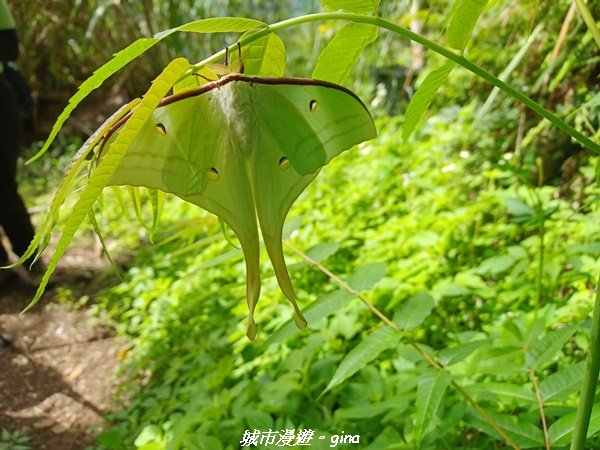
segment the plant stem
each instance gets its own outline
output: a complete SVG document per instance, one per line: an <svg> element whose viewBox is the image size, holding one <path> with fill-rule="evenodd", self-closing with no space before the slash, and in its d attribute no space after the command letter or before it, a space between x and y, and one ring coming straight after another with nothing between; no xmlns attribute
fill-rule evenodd
<svg viewBox="0 0 600 450"><path fill-rule="evenodd" d="M584 450L585 443L593 406L598 377L600 370L600 276L596 288L597 289L592 320L592 325L588 350L586 369L583 382L577 413L575 427L573 431L573 438L571 442L570 450Z"/></svg>
<svg viewBox="0 0 600 450"><path fill-rule="evenodd" d="M575 0L575 3L582 17L594 39L598 47L600 48L600 31L596 25L596 23L591 13L585 4L584 0Z"/></svg>
<svg viewBox="0 0 600 450"><path fill-rule="evenodd" d="M341 20L374 25L400 35L418 43L465 68L503 91L538 114L569 135L583 145L596 153L600 154L600 146L596 143L563 121L559 117L511 86L462 56L418 34L379 17L343 12L332 12L328 13L320 13L307 15L281 21L261 29L239 41L239 45L243 46L271 33L291 27L310 22L330 20ZM223 58L226 49L217 53L193 66L184 76L193 73L206 64ZM237 48L238 42L228 47L228 51L233 51Z"/></svg>
<svg viewBox="0 0 600 450"><path fill-rule="evenodd" d="M551 450L551 445L548 433L547 423L544 410L543 401L541 397L539 383L534 369L530 367L529 372L530 378L532 381L540 414L542 425L544 437L545 446L546 450Z"/></svg>

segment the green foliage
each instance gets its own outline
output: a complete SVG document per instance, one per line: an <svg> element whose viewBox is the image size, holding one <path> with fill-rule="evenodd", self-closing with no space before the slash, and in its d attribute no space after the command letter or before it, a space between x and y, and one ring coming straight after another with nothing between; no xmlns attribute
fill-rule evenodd
<svg viewBox="0 0 600 450"><path fill-rule="evenodd" d="M15 431L11 432L3 428L0 437L0 450L31 450L30 442L30 438L21 434L19 431Z"/></svg>
<svg viewBox="0 0 600 450"><path fill-rule="evenodd" d="M410 449L421 439L421 448L439 448L442 441L451 448L489 448L502 438L448 383L450 373L522 449L543 447L536 391L528 373L534 368L552 440L567 439L574 422L560 419L572 414L583 371L581 357L594 272L598 270L597 241L597 189L593 184L595 158L584 167L588 212L574 211L567 201L552 199L553 188L516 187L511 180L511 167L483 161L480 155L455 156L462 145L455 136L469 137L469 125L458 118L469 109L450 113L453 120L431 121L422 129L419 144L397 147L400 135L396 122L380 123L381 138L331 164L292 212L304 223L292 226L288 243L294 248L308 248L307 257L329 269L389 315L423 350L447 368L442 372L434 371L398 333L384 326L350 293L329 282L315 266L298 256L290 268L310 328L300 334L289 320L273 277L267 279L258 318L265 330L251 346L243 336L243 265L238 251L223 259L229 244L218 238L204 244L200 253L193 245L219 233L219 224L178 201L168 200L157 233L157 246L139 254L123 283L107 292L102 306L116 321L116 326L133 340L128 362L130 406L113 419L119 449L148 427L156 432L152 445L185 449L188 438L217 439L221 447L235 446L245 429L313 428L320 433L359 432L364 443L407 441ZM525 208L533 192L540 196L544 210L551 205L557 210L545 220L544 309L535 312L540 232L535 205ZM171 239L188 228L183 241ZM136 379L146 379L143 390L138 389ZM188 219L200 224L192 233ZM468 447L464 443L464 433L471 435ZM353 190L343 189L352 178Z"/></svg>

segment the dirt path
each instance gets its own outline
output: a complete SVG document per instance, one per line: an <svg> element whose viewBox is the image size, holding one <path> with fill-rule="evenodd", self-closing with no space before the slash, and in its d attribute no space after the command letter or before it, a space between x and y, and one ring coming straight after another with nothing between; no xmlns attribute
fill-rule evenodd
<svg viewBox="0 0 600 450"><path fill-rule="evenodd" d="M95 250L76 249L63 259L54 279L54 287L33 310L24 315L18 314L33 296L35 289L19 279L0 289L0 332L11 334L15 338L11 345L0 347L0 429L17 430L30 438L31 449L60 450L82 450L95 442L93 435L103 427L102 415L109 410L116 383L115 370L118 363L119 344L108 327L90 315L85 306L77 308L75 303L54 301L66 296L67 288L72 292L75 299L98 290L98 274L107 269Z"/></svg>

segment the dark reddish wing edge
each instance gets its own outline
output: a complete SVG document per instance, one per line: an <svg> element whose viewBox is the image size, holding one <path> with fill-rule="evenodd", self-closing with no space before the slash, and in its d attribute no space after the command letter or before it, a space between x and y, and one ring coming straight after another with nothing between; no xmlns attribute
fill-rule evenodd
<svg viewBox="0 0 600 450"><path fill-rule="evenodd" d="M198 88L187 91L166 97L160 101L158 107L164 106L177 101L188 98L197 96L235 81L240 81L252 84L281 85L316 85L339 90L354 97L365 109L368 113L368 110L360 98L353 92L349 89L334 83L328 81L305 78L270 77L250 76L237 73L224 76L216 81L210 82ZM109 129L103 140L98 156L101 154L105 144L116 130L120 128L129 118L133 112L129 112Z"/></svg>

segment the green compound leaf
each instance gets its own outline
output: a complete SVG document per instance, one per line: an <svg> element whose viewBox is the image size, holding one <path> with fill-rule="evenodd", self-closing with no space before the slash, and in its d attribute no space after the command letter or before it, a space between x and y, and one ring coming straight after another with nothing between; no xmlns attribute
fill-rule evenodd
<svg viewBox="0 0 600 450"><path fill-rule="evenodd" d="M101 162L91 176L86 187L81 193L63 228L62 233L35 295L34 298L25 310L29 309L36 304L42 295L48 282L58 263L74 236L82 221L89 213L93 205L100 195L103 189L108 183L127 150L155 109L177 80L189 67L189 63L183 58L177 58L171 62L155 80L144 97L134 109L131 117L127 122L118 137L108 149Z"/></svg>
<svg viewBox="0 0 600 450"><path fill-rule="evenodd" d="M312 74L312 78L329 81L336 83L342 83L346 78L352 68L356 65L366 46L377 38L378 32L378 28L370 24L354 23L349 23L342 27L330 41L320 54L318 58L317 64Z"/></svg>
<svg viewBox="0 0 600 450"><path fill-rule="evenodd" d="M36 259L40 257L42 252L47 246L51 237L51 233L58 221L59 211L68 194L74 190L80 180L89 176L85 170L88 156L94 149L111 127L139 104L140 98L135 100L122 107L110 117L100 126L96 132L92 134L77 153L72 159L52 201L47 215L31 243L26 251L14 265L21 264L26 260L37 250Z"/></svg>
<svg viewBox="0 0 600 450"><path fill-rule="evenodd" d="M109 61L96 70L93 75L82 83L75 94L70 98L67 105L54 124L50 134L40 151L27 162L34 161L47 151L66 120L78 104L91 92L101 86L104 81L119 70L159 42L175 32L213 33L220 32L242 32L266 26L264 22L251 19L228 17L205 19L196 21L158 33L150 38L140 38L119 52Z"/></svg>
<svg viewBox="0 0 600 450"><path fill-rule="evenodd" d="M439 68L429 73L412 98L407 108L404 120L402 138L406 141L410 136L414 130L431 103L439 88L445 81L456 65L454 62L448 62Z"/></svg>
<svg viewBox="0 0 600 450"><path fill-rule="evenodd" d="M533 424L513 415L497 413L489 409L485 411L499 427L516 443L518 447L523 449L532 448L538 449L543 447L543 435L542 430ZM466 418L468 423L484 433L502 441L502 437L492 428L490 424L484 421L479 414L470 408Z"/></svg>
<svg viewBox="0 0 600 450"><path fill-rule="evenodd" d="M479 18L489 0L456 0L455 4L447 31L447 41L449 46L455 49L462 51L466 45Z"/></svg>

